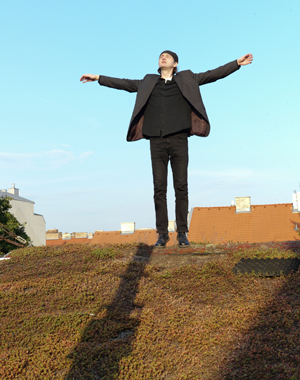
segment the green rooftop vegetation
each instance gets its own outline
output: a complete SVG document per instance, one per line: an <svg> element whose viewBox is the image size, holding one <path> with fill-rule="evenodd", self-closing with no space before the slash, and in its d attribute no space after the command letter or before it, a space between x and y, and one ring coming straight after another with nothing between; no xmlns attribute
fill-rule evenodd
<svg viewBox="0 0 300 380"><path fill-rule="evenodd" d="M75 244L53 247L33 247L14 250L10 255L12 259L0 261L0 379L66 379L170 380L197 379L205 380L260 379L284 379L295 380L300 378L300 271L286 276L268 278L252 275L236 275L231 271L241 258L281 258L298 257L300 245L296 243L251 244L225 244L220 246L196 244L185 250L180 250L176 247L158 250L146 245L108 245L98 246Z"/></svg>

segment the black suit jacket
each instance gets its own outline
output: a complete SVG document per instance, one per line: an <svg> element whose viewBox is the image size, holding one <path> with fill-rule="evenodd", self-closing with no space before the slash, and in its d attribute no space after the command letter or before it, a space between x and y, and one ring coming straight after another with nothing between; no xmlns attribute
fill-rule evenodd
<svg viewBox="0 0 300 380"><path fill-rule="evenodd" d="M209 135L210 129L209 121L201 96L199 86L216 81L229 75L240 68L236 60L218 68L201 73L196 74L189 70L178 72L174 78L182 94L190 104L192 109L191 116L191 128L190 135L195 135L205 137ZM131 92L137 92L136 100L127 135L127 141L135 141L143 138L142 131L144 116L144 111L149 97L160 75L152 74L148 74L141 80L135 80L115 78L104 76L99 77L99 84L104 86Z"/></svg>

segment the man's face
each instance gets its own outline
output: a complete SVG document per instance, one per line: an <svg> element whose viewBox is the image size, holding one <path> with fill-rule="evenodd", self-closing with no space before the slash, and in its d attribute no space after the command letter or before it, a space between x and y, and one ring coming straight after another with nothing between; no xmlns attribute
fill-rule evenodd
<svg viewBox="0 0 300 380"><path fill-rule="evenodd" d="M175 68L177 66L177 62L175 62L173 57L170 54L166 53L162 53L159 58L159 68L167 68L167 69L171 68Z"/></svg>

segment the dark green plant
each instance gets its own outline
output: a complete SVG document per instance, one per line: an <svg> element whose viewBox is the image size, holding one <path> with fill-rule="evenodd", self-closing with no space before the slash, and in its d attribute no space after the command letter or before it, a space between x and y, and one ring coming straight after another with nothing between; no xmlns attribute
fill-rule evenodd
<svg viewBox="0 0 300 380"><path fill-rule="evenodd" d="M30 237L26 234L24 225L19 222L14 215L9 212L12 206L11 207L10 201L12 198L7 197L3 198L0 198L0 223L2 223L6 229L25 239L28 243L30 241ZM0 255L8 253L10 251L19 248L15 245L11 244L4 240L0 240ZM0 227L0 237L7 236L6 232Z"/></svg>

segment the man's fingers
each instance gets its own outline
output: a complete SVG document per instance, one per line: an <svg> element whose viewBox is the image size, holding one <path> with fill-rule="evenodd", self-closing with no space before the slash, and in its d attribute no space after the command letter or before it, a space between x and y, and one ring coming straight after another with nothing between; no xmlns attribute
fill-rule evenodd
<svg viewBox="0 0 300 380"><path fill-rule="evenodd" d="M90 76L86 75L83 75L80 79L80 81L83 81L83 83L90 81L94 81L93 80Z"/></svg>
<svg viewBox="0 0 300 380"><path fill-rule="evenodd" d="M97 81L99 78L99 76L92 74L84 74L80 79L80 81L84 82L82 83Z"/></svg>
<svg viewBox="0 0 300 380"><path fill-rule="evenodd" d="M252 63L253 59L253 55L249 53L243 56L239 59L239 64L242 65L247 65Z"/></svg>

